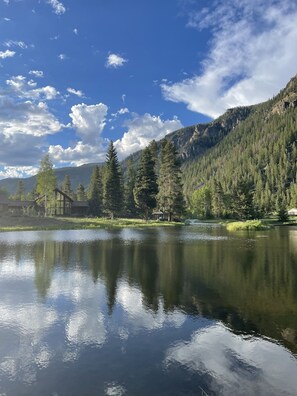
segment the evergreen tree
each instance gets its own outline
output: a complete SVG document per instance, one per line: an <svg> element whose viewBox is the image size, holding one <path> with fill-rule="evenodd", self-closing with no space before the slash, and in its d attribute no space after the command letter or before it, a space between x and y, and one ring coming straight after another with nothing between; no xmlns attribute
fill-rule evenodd
<svg viewBox="0 0 297 396"><path fill-rule="evenodd" d="M246 220L251 219L255 217L255 211L253 199L254 195L254 188L253 183L249 180L241 179L238 183L234 190L232 206L234 215L240 219Z"/></svg>
<svg viewBox="0 0 297 396"><path fill-rule="evenodd" d="M92 174L89 187L88 194L89 210L91 215L96 216L101 216L102 214L102 181L101 174L100 170L98 166L96 166L93 171Z"/></svg>
<svg viewBox="0 0 297 396"><path fill-rule="evenodd" d="M104 187L104 207L105 211L109 213L112 219L113 219L115 215L119 215L122 209L123 205L122 182L121 172L117 154L112 141L111 140L108 150L106 158L105 168Z"/></svg>
<svg viewBox="0 0 297 396"><path fill-rule="evenodd" d="M53 169L53 165L48 154L47 154L40 160L40 167L37 176L36 193L43 198L44 202L45 212L45 217L48 214L50 205L54 199L54 190L56 187L56 177Z"/></svg>
<svg viewBox="0 0 297 396"><path fill-rule="evenodd" d="M125 191L124 189L125 197L125 215L129 217L133 217L137 216L137 210L133 192L135 185L135 183L136 173L134 169L132 160L128 160L127 171L127 178L125 184Z"/></svg>
<svg viewBox="0 0 297 396"><path fill-rule="evenodd" d="M65 175L61 188L62 191L70 197L73 198L73 192L71 184L70 176L69 175Z"/></svg>
<svg viewBox="0 0 297 396"><path fill-rule="evenodd" d="M25 195L24 184L23 180L19 180L18 183L16 193L14 197L14 199L19 200L23 200L25 199Z"/></svg>
<svg viewBox="0 0 297 396"><path fill-rule="evenodd" d="M179 216L183 213L184 205L183 195L182 191L181 174L180 165L175 148L172 142L168 140L166 140L162 147L158 184L158 191L157 200L159 209L168 213L168 221L172 220L173 215L177 215Z"/></svg>
<svg viewBox="0 0 297 396"><path fill-rule="evenodd" d="M85 201L87 199L84 186L80 183L77 188L76 194L78 202L79 201Z"/></svg>
<svg viewBox="0 0 297 396"><path fill-rule="evenodd" d="M154 169L155 165L150 149L147 147L143 152L141 158L139 167L137 171L135 184L134 191L134 198L137 205L143 213L145 219L147 220L149 217L150 211L156 207L156 196L158 192L157 177Z"/></svg>

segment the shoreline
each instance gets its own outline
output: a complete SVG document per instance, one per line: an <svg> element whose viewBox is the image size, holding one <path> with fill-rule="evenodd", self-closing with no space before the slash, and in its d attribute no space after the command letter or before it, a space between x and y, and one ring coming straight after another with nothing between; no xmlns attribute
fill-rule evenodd
<svg viewBox="0 0 297 396"><path fill-rule="evenodd" d="M133 228L152 227L170 227L180 225L184 224L183 223L160 221L137 219L118 218L113 220L104 218L89 218L55 217L36 217L20 216L16 217L10 216L0 216L0 232L21 231L36 231L59 230L99 229L108 228L124 228L129 227Z"/></svg>

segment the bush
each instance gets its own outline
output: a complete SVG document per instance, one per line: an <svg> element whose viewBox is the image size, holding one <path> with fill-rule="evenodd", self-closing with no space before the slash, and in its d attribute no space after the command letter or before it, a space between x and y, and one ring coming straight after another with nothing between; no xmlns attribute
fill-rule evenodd
<svg viewBox="0 0 297 396"><path fill-rule="evenodd" d="M269 226L268 226L264 224L259 220L247 220L249 221L232 222L227 224L226 227L228 231L232 231L251 230L264 230L269 229Z"/></svg>

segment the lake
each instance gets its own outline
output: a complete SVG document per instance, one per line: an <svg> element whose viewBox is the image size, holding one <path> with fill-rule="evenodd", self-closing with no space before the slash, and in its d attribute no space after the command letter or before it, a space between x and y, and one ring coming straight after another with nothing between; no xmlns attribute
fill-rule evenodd
<svg viewBox="0 0 297 396"><path fill-rule="evenodd" d="M144 395L297 395L297 227L280 227L267 231L229 233L220 225L200 224L194 226L142 229L19 232L0 233L0 396L9 396Z"/></svg>

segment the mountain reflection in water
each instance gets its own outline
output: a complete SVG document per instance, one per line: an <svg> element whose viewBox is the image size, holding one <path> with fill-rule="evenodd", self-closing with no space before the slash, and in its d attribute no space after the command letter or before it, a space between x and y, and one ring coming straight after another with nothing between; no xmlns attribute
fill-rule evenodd
<svg viewBox="0 0 297 396"><path fill-rule="evenodd" d="M284 227L266 232L229 234L221 227L200 225L170 229L140 229L4 233L0 234L0 395L96 395L100 394L157 395L207 394L212 395L296 395L297 383L296 337L297 323L297 230Z"/></svg>

